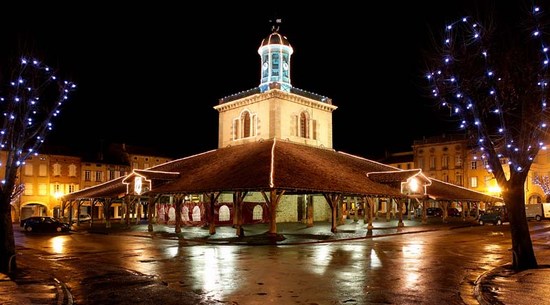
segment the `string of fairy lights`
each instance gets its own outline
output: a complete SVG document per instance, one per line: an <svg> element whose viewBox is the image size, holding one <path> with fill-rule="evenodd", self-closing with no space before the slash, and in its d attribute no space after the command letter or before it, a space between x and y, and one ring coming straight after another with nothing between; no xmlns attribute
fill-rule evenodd
<svg viewBox="0 0 550 305"><path fill-rule="evenodd" d="M0 132L0 149L7 151L8 155L5 166L21 166L29 156L37 154L37 150L44 141L47 133L53 129L53 119L59 115L64 102L68 100L70 93L76 89L76 84L72 82L59 80L52 69L38 60L25 58L21 58L17 70L13 71L16 76L6 87L6 92L1 93L6 95L0 97L0 108L2 112L3 120Z"/></svg>
<svg viewBox="0 0 550 305"><path fill-rule="evenodd" d="M538 106L534 104L539 115L532 120L536 124L529 132L529 140L522 138L521 129L516 128L517 119L510 119L518 113L510 113L509 96L504 87L509 80L500 74L494 61L502 57L494 56L500 49L490 50L486 29L470 17L464 17L446 26L442 49L443 57L437 67L426 74L430 86L432 98L438 102L440 106L450 110L452 116L458 116L460 129L473 131L477 136L477 145L483 159L487 159L487 151L495 151L499 158L507 160L510 169L520 172L532 162L540 149L547 149L544 142L548 129L547 117L550 113L547 105L549 66L548 46L545 42L542 19L544 11L538 6L534 6L531 11L533 27L530 31L530 36L536 44L537 56L538 66L535 72L539 76L535 84L530 84L537 99ZM478 64L479 75L470 75L471 71L460 70L459 66L465 64L465 58ZM492 172L491 162L485 162L487 171Z"/></svg>

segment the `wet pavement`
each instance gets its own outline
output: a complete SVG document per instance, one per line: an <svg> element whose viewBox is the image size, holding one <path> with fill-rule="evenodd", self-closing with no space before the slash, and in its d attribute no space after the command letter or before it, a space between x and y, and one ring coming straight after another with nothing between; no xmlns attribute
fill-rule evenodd
<svg viewBox="0 0 550 305"><path fill-rule="evenodd" d="M182 226L181 233L175 233L174 225L155 224L152 232L148 232L147 224L133 224L129 227L115 222L111 228L106 229L104 223L82 224L74 227L74 234L118 234L156 238L175 239L189 243L205 244L264 245L268 244L287 245L295 244L341 242L401 234L411 234L436 230L451 230L467 226L477 226L475 220L465 221L459 218L454 218L443 224L440 219L433 219L424 224L417 220L403 220L403 226L399 226L397 220L378 219L373 222L373 230L368 230L361 219L357 222L346 220L344 224L338 226L335 233L330 232L330 223L317 223L312 227L307 227L300 223L278 223L276 236L268 235L268 224L244 225L244 236L236 236L237 230L231 227L216 227L216 234L210 235L207 227ZM509 264L486 272L477 279L474 294L480 304L527 304L534 305L550 303L545 297L550 289L550 282L546 279L550 278L550 246L536 251L539 268L518 272L511 270ZM32 279L29 275L23 259L18 258L18 271L10 276L0 273L0 305L46 304L69 305L73 304L71 293L62 282L45 273L33 274Z"/></svg>

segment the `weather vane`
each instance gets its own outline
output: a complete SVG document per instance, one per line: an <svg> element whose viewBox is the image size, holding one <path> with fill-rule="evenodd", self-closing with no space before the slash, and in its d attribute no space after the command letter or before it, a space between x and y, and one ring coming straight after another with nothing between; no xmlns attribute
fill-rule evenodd
<svg viewBox="0 0 550 305"><path fill-rule="evenodd" d="M282 23L282 19L280 18L274 18L270 20L270 22L272 25L272 32L278 32L279 30L280 24Z"/></svg>

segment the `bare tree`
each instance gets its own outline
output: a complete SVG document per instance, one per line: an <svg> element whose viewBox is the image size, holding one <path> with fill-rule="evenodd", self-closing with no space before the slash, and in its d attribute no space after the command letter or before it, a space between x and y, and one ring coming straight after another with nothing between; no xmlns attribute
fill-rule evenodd
<svg viewBox="0 0 550 305"><path fill-rule="evenodd" d="M496 22L484 26L470 17L466 17L446 26L442 44L435 49L434 56L428 56L429 70L427 77L430 82L430 92L432 97L442 108L450 110L451 116L456 118L460 128L466 131L473 145L478 149L487 170L493 174L502 191L502 197L509 212L512 247L513 269L520 270L534 268L538 265L533 248L525 212L525 203L524 184L533 161L540 149L544 147L547 136L550 110L547 105L548 85L548 45L544 43L542 12L539 7L525 8L525 18L521 17L522 21L514 26L508 21L498 27Z"/></svg>
<svg viewBox="0 0 550 305"><path fill-rule="evenodd" d="M75 88L75 83L59 80L52 69L37 60L21 58L18 65L12 71L12 78L5 86L1 88L0 107L2 111L0 137L0 148L6 153L6 161L1 165L4 172L4 179L0 185L0 272L5 273L13 272L17 268L15 256L15 245L11 212L13 199L20 195L21 189L17 182L17 177L19 169L25 162L29 156L36 154L39 147L44 141L47 134L52 128L53 119L58 116L61 107Z"/></svg>

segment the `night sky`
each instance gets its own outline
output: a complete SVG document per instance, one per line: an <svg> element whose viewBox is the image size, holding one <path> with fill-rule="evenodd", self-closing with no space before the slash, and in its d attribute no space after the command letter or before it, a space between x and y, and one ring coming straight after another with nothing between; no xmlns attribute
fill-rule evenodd
<svg viewBox="0 0 550 305"><path fill-rule="evenodd" d="M302 2L297 7L279 2L253 5L203 2L187 6L186 2L163 1L118 5L96 2L80 3L69 6L34 5L22 0L17 4L0 3L0 59L2 73L0 81L7 82L6 62L23 54L30 54L59 70L58 74L77 83L78 89L63 109L46 143L94 149L105 143L114 142L154 147L175 157L182 157L217 148L218 112L213 109L219 99L258 86L260 78L260 58L257 52L261 40L270 34L270 19L281 18L280 32L288 38L294 49L291 62L291 79L294 87L329 97L338 108L333 114L333 146L337 150L369 158L379 158L387 151L394 152L410 150L414 140L458 131L449 121L448 112L438 110L426 96L425 81L425 52L432 52L431 37L440 37L447 22L454 21L465 15L486 14L489 1L412 1L404 6L387 0L387 5L356 1L331 1L330 5L312 1L312 6ZM501 6L510 4L497 2L496 11L502 10Z"/></svg>

